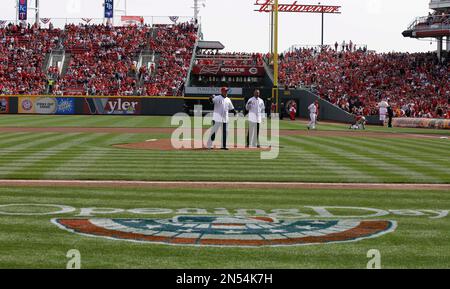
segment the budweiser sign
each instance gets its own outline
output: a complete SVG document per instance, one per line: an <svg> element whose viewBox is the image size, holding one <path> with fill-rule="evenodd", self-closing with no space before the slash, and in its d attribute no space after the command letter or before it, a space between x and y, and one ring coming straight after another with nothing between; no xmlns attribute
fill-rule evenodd
<svg viewBox="0 0 450 289"><path fill-rule="evenodd" d="M298 1L295 1L291 4L278 4L278 12L285 12L308 13L324 13L341 14L340 10L341 6L319 5L312 5L298 4ZM260 9L254 10L260 12L273 12L274 0L256 0L255 6L259 6Z"/></svg>

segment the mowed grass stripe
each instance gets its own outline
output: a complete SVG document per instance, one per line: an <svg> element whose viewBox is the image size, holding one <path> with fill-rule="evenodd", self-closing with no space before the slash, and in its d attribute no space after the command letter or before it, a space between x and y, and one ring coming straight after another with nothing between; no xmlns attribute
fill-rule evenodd
<svg viewBox="0 0 450 289"><path fill-rule="evenodd" d="M362 149L365 152L361 153L354 152L357 146L356 144L355 147L341 146L338 143L326 141L331 138L301 137L303 138L295 137L291 138L299 143L306 144L320 148L328 153L337 155L341 158L343 162L349 162L351 166L357 166L361 173L368 176L375 174L395 176L409 179L413 176L423 178L422 174L415 173L377 158L379 156L370 156ZM323 151L321 155L326 155Z"/></svg>
<svg viewBox="0 0 450 289"><path fill-rule="evenodd" d="M40 151L41 144L42 145L47 144L47 143L60 140L65 138L67 136L65 135L54 133L43 133L31 138L34 140L27 142L21 142L14 145L6 149L0 149L1 154L10 155L15 153L19 153L19 154L23 153L27 151L27 149L31 149L36 151ZM2 163L2 159L0 159L0 163Z"/></svg>
<svg viewBox="0 0 450 289"><path fill-rule="evenodd" d="M32 152L24 151L23 156L17 159L12 163L8 164L6 176L14 176L15 173L19 172L24 169L31 167L36 163L42 160L47 159L53 155L70 148L73 145L77 144L82 143L86 140L90 139L95 138L95 135L87 134L78 133L74 134L67 134L59 135L59 138L52 138L50 141L47 137L47 142L41 144L41 145L46 144L41 152ZM5 170L0 175L1 176L5 176Z"/></svg>
<svg viewBox="0 0 450 289"><path fill-rule="evenodd" d="M30 133L24 132L13 132L9 133L0 133L0 149L3 147L7 146L12 143L14 143L20 141L31 139L34 137L29 134Z"/></svg>
<svg viewBox="0 0 450 289"><path fill-rule="evenodd" d="M86 168L94 166L100 159L102 162L105 157L111 151L106 149L100 150L94 150L86 149L84 150L80 150L76 156L72 156L67 162L60 163L60 159L55 158L54 161L57 165L51 169L46 171L43 175L44 178L50 178L54 176L66 175L70 174L75 176L79 175L82 171L86 170ZM103 134L98 136L95 140L101 139L102 143L111 142L120 142L129 138L129 134L116 135L118 134Z"/></svg>
<svg viewBox="0 0 450 289"><path fill-rule="evenodd" d="M81 151L77 153L76 152L72 152L72 148L81 145L89 145L90 142L95 142L104 137L106 133L102 134L86 134L82 137L68 143L66 142L52 149L49 149L49 154L46 156L38 155L38 158L30 160L30 165L25 167L15 173L21 174L25 174L39 172L40 174L40 178L43 178L47 172L52 170L56 167L64 166L68 162L73 159L83 154ZM85 166L88 166L89 159L85 159ZM86 152L90 151L87 148Z"/></svg>
<svg viewBox="0 0 450 289"><path fill-rule="evenodd" d="M327 171L332 171L335 175L339 175L340 177L349 181L357 179L369 180L375 182L379 181L378 177L368 174L366 174L356 169L352 166L346 164L333 159L326 154L322 154L323 150L327 151L327 147L322 146L322 151L314 144L302 142L299 142L297 138L291 137L281 137L282 141L292 146L296 148L294 149L304 154L309 154L313 155L318 164Z"/></svg>
<svg viewBox="0 0 450 289"><path fill-rule="evenodd" d="M401 147L406 149L436 156L440 156L442 154L447 155L450 149L450 141L447 140L448 144L442 144L442 146L434 141L432 143L428 143L417 141L410 139L403 139L400 141L396 139L380 139L382 138L376 140L381 143L385 143L389 145Z"/></svg>
<svg viewBox="0 0 450 289"><path fill-rule="evenodd" d="M423 155L419 152L414 152L407 149L403 149L393 145L388 147L387 149L379 142L375 143L371 141L360 139L355 139L351 142L357 143L363 146L368 147L380 153L384 153L386 156L404 161L415 164L420 168L424 168L423 172L428 173L432 173L433 176L435 172L436 173L443 173L450 174L450 165L449 163L450 159L446 160L447 157L440 156L436 153L437 156L435 158L431 158Z"/></svg>
<svg viewBox="0 0 450 289"><path fill-rule="evenodd" d="M335 151L339 150L343 152L347 151L349 156L365 160L372 165L378 166L383 169L386 169L388 174L395 172L396 173L406 177L419 179L419 180L436 182L438 181L442 182L443 180L438 177L434 177L425 173L418 169L416 164L402 160L389 158L384 155L382 151L376 151L357 144L353 138L346 138L341 141L335 141L335 138L321 138L319 142L333 146Z"/></svg>
<svg viewBox="0 0 450 289"><path fill-rule="evenodd" d="M325 140L328 142L334 144L339 147L345 149L353 150L353 152L359 152L363 154L367 154L369 156L377 157L384 162L400 167L415 173L419 174L428 179L441 182L444 180L440 177L436 177L434 173L430 171L429 165L433 165L433 163L423 164L419 164L419 161L411 160L411 158L405 157L399 157L400 153L398 154L390 153L389 148L381 149L377 148L373 148L373 145L369 143L370 144L363 143L356 139L349 140L345 138L341 138L341 141L333 141L329 139ZM442 175L442 171L437 173Z"/></svg>

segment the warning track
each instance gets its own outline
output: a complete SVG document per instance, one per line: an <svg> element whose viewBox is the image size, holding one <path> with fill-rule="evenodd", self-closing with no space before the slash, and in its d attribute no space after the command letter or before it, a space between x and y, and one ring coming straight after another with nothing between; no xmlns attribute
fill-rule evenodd
<svg viewBox="0 0 450 289"><path fill-rule="evenodd" d="M102 180L97 181L87 180L0 180L0 186L29 187L93 187L120 188L210 188L239 189L320 189L356 189L399 190L450 190L450 184L399 184L377 183L293 183L271 182L192 182L188 181L184 182L160 181L124 181Z"/></svg>

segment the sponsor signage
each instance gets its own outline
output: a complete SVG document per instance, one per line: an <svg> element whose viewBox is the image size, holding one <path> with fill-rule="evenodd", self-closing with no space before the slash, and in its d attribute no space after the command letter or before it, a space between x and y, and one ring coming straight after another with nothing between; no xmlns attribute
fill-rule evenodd
<svg viewBox="0 0 450 289"><path fill-rule="evenodd" d="M0 95L0 114L10 113L9 112L9 98L5 97L1 97Z"/></svg>
<svg viewBox="0 0 450 289"><path fill-rule="evenodd" d="M208 246L234 246L241 247L321 245L333 243L355 242L361 240L378 237L396 231L397 221L379 219L396 216L435 219L440 219L448 217L449 210L414 209L381 209L362 207L322 206L303 206L299 208L265 210L261 209L191 208L170 209L166 208L104 208L100 207L78 208L66 205L50 204L16 204L0 204L0 215L17 216L48 216L52 223L62 229L72 233L115 240L175 245ZM112 215L130 215L129 218L112 217Z"/></svg>
<svg viewBox="0 0 450 289"><path fill-rule="evenodd" d="M237 66L212 66L206 65L202 66L198 65L193 68L193 73L197 75L214 76L246 76L250 77L252 76L257 77L261 77L265 75L264 67L259 67Z"/></svg>
<svg viewBox="0 0 450 289"><path fill-rule="evenodd" d="M105 0L104 6L105 8L105 18L113 18L114 14L114 0Z"/></svg>
<svg viewBox="0 0 450 289"><path fill-rule="evenodd" d="M141 114L142 100L137 98L84 98L84 114L117 115L137 115Z"/></svg>
<svg viewBox="0 0 450 289"><path fill-rule="evenodd" d="M18 97L18 113L21 114L75 114L75 103L73 98L65 98L43 97Z"/></svg>
<svg viewBox="0 0 450 289"><path fill-rule="evenodd" d="M18 100L18 113L21 114L28 114L34 113L34 103L31 97L19 97Z"/></svg>
<svg viewBox="0 0 450 289"><path fill-rule="evenodd" d="M340 10L341 6L321 5L311 5L299 4L297 0L292 3L288 4L278 4L278 12L303 13L319 13L336 14L340 14L341 12ZM258 7L257 12L272 12L274 3L274 0L257 0L254 5Z"/></svg>
<svg viewBox="0 0 450 289"><path fill-rule="evenodd" d="M19 4L18 8L19 10L18 12L19 20L23 20L23 21L27 20L27 9L28 11L27 4L27 0L19 0Z"/></svg>
<svg viewBox="0 0 450 289"><path fill-rule="evenodd" d="M221 92L221 88L217 87L186 87L185 90L185 94L190 95L219 95ZM228 95L235 95L242 96L243 92L243 88L238 88L230 87L229 90Z"/></svg>
<svg viewBox="0 0 450 289"><path fill-rule="evenodd" d="M64 115L68 115L75 114L75 99L73 98L57 98L57 107L56 114Z"/></svg>
<svg viewBox="0 0 450 289"><path fill-rule="evenodd" d="M138 242L176 245L215 246L250 247L273 246L286 246L352 242L383 235L395 230L397 225L395 221L373 220L368 221L350 220L276 220L271 218L247 217L186 216L177 216L167 219L98 219L94 218L86 219L53 219L52 222L62 229L75 233L84 235L118 240Z"/></svg>
<svg viewBox="0 0 450 289"><path fill-rule="evenodd" d="M393 121L393 126L395 127L416 128L421 128L442 129L450 129L450 119L435 119L415 118L394 118Z"/></svg>

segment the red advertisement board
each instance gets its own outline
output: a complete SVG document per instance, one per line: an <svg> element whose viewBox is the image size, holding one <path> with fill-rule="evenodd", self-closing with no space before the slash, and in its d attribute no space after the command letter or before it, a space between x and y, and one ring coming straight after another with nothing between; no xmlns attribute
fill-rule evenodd
<svg viewBox="0 0 450 289"><path fill-rule="evenodd" d="M246 76L250 77L252 76L257 77L261 77L265 75L264 67L259 67L237 66L226 66L204 65L198 65L193 68L193 72L195 75L214 76Z"/></svg>
<svg viewBox="0 0 450 289"><path fill-rule="evenodd" d="M141 108L142 106L141 99L133 98L122 98L118 97L116 98L85 98L83 105L83 110L85 114L115 115L130 115L141 114Z"/></svg>

